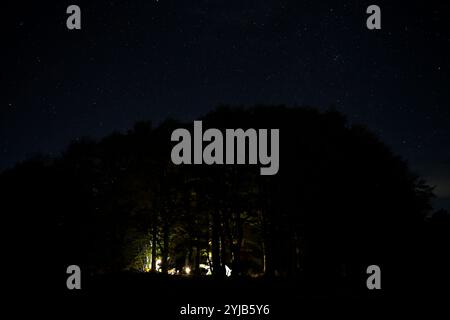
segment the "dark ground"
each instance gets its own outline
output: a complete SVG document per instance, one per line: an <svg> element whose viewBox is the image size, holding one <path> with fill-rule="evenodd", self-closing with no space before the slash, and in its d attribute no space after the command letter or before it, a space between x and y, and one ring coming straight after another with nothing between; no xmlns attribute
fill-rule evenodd
<svg viewBox="0 0 450 320"><path fill-rule="evenodd" d="M225 279L215 279L211 277L202 277L164 276L160 274L128 273L122 273L83 278L82 290L72 291L62 288L60 295L54 295L43 300L55 305L55 310L63 310L83 316L90 315L122 317L127 319L136 316L148 319L207 319L207 315L180 315L180 309L188 304L196 306L213 306L217 309L225 310L224 304L269 305L270 315L237 316L215 313L212 319L300 319L310 314L330 317L355 316L362 320L374 315L389 316L399 313L404 316L415 313L424 308L435 310L434 305L443 305L439 298L440 293L431 287L406 288L402 291L395 288L389 288L389 283L383 283L388 289L376 291L364 289L365 279L360 288L350 288L343 285L325 288L317 286L306 279L271 279L267 278ZM41 302L38 306L48 310ZM61 285L66 285L62 280Z"/></svg>

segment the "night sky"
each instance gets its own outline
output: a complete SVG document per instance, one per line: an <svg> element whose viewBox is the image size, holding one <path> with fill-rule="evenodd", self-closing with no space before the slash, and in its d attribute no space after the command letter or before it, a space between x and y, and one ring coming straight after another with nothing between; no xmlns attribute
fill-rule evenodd
<svg viewBox="0 0 450 320"><path fill-rule="evenodd" d="M71 140L86 136L99 138L115 131L127 131L137 120L151 120L156 123L168 117L190 121L222 104L242 105L267 104L308 105L325 110L332 106L346 114L350 122L365 124L431 184L436 186L436 206L450 209L450 8L445 2L421 1L337 1L329 2L289 0L273 1L205 1L172 1L168 0L124 1L41 1L31 4L17 0L2 11L3 37L1 68L2 93L0 97L0 169L7 168L37 152L57 155ZM382 29L371 31L366 28L366 8L371 4L380 5L382 14ZM82 30L66 29L66 7L74 3L81 7Z"/></svg>

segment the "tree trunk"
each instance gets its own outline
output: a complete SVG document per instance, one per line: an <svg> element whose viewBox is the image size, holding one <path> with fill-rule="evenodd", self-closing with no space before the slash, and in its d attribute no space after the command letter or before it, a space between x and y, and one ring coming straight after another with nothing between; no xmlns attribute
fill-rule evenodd
<svg viewBox="0 0 450 320"><path fill-rule="evenodd" d="M212 263L213 267L212 272L214 276L222 277L223 273L223 268L221 264L220 253L220 219L218 211L212 211L212 228L211 241Z"/></svg>
<svg viewBox="0 0 450 320"><path fill-rule="evenodd" d="M197 244L195 248L196 250L195 260L194 271L196 275L200 275L201 274L200 265L200 253L201 251L199 246L199 242L197 239Z"/></svg>
<svg viewBox="0 0 450 320"><path fill-rule="evenodd" d="M163 274L167 274L168 270L168 263L169 243L169 225L166 217L164 222L163 229L163 241L162 260L161 266L162 272Z"/></svg>
<svg viewBox="0 0 450 320"><path fill-rule="evenodd" d="M232 274L236 276L242 275L241 274L242 270L241 265L241 252L243 237L243 231L244 233L242 220L240 216L240 213L237 213L236 222L237 235L236 238L236 243L233 242L232 249L233 247L233 261Z"/></svg>
<svg viewBox="0 0 450 320"><path fill-rule="evenodd" d="M156 246L157 240L157 230L156 225L154 222L152 225L152 239L151 258L151 269L152 271L156 271L156 264L157 256L156 258L157 252L157 244Z"/></svg>

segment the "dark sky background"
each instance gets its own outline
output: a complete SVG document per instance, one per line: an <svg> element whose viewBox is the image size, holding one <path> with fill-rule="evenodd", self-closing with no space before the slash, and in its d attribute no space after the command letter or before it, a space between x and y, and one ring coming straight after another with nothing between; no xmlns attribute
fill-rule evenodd
<svg viewBox="0 0 450 320"><path fill-rule="evenodd" d="M0 169L7 168L37 152L56 155L72 140L83 136L102 137L114 131L126 131L138 120L150 120L158 122L170 116L183 120L191 120L222 104L245 105L264 104L308 105L326 109L333 106L347 115L350 122L365 124L430 183L436 186L436 206L450 209L450 7L443 1L357 1L308 1L292 0L270 1L255 0L249 1L179 1L161 0L131 1L75 1L13 1L2 10L3 38L1 65L0 126ZM66 7L71 4L80 5L82 13L82 30L69 31L66 27ZM382 12L382 29L374 31L366 29L366 8L371 4L380 5Z"/></svg>

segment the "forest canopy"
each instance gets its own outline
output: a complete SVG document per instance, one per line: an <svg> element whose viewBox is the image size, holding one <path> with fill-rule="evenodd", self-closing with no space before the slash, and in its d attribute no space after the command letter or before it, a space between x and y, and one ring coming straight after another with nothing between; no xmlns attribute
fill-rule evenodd
<svg viewBox="0 0 450 320"><path fill-rule="evenodd" d="M231 269L231 276L274 276L312 279L324 282L352 279L365 270L365 266L375 263L400 269L403 262L415 257L423 257L431 245L423 230L431 212L432 188L409 170L408 166L371 132L363 126L349 124L341 113L334 111L321 112L313 108L274 106L261 106L250 108L234 108L223 106L201 118L204 128L280 128L280 167L277 176L260 176L258 167L244 164L236 165L182 166L173 164L170 157L172 146L170 136L175 128L189 128L192 124L168 120L155 127L149 122L139 122L126 133L114 133L98 141L83 139L74 142L57 158L40 157L23 162L2 173L0 180L1 192L5 195L2 212L7 212L13 226L25 233L22 242L27 249L27 259L47 259L48 265L55 266L77 263L91 274L107 273L131 270L138 272L158 271L162 273L224 276ZM21 254L14 253L15 258L23 261Z"/></svg>

